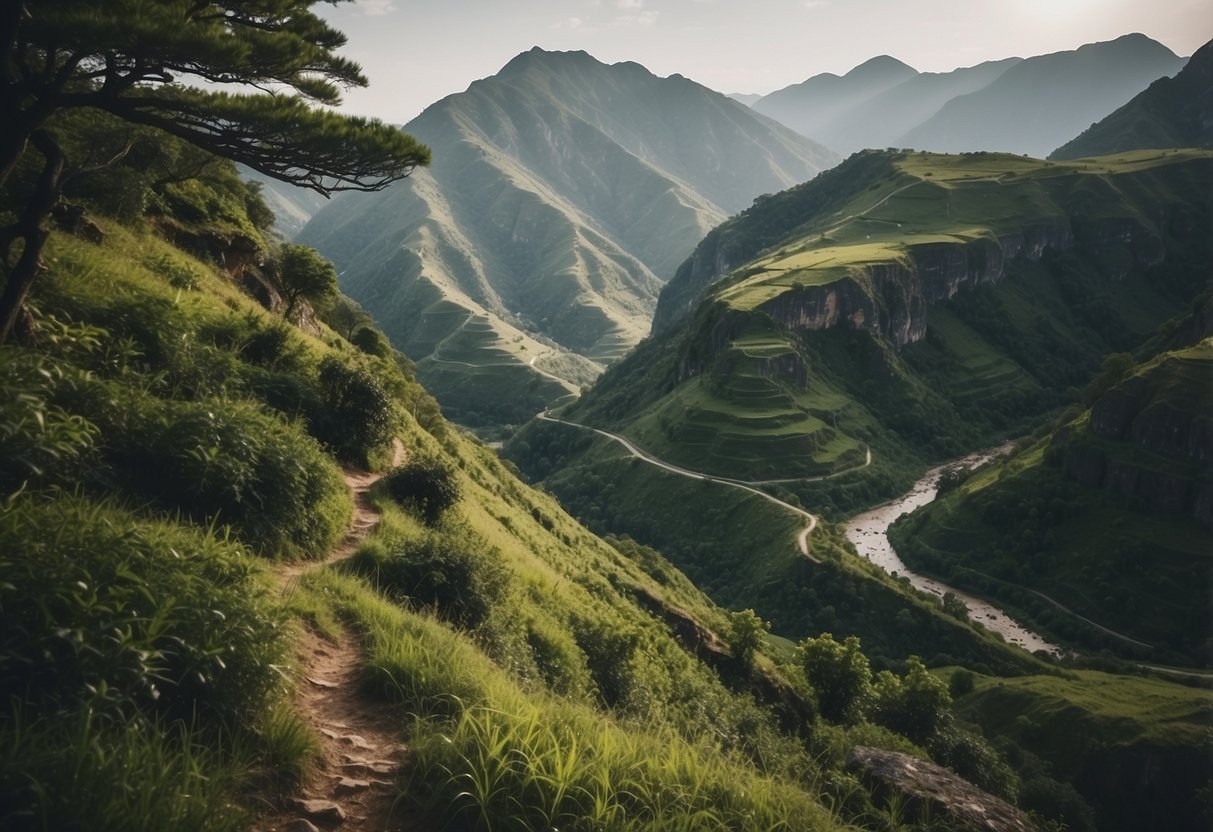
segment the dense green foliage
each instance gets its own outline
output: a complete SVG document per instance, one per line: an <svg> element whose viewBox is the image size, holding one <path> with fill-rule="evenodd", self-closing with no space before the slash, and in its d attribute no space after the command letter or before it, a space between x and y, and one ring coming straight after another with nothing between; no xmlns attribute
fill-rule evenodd
<svg viewBox="0 0 1213 832"><path fill-rule="evenodd" d="M1213 620L1207 588L1213 577L1206 557L1213 543L1204 506L1208 486L1202 448L1207 444L1211 353L1208 341L1137 365L1129 354L1112 354L1086 392L1091 409L1067 413L1044 438L1015 457L978 472L937 502L896 523L891 537L909 564L1023 610L1044 629L1074 643L1156 662L1208 664L1211 660L1209 635Z"/></svg>
<svg viewBox="0 0 1213 832"><path fill-rule="evenodd" d="M437 456L412 456L405 464L394 470L386 477L384 486L395 501L418 512L428 525L434 526L446 511L459 501L461 493L458 481L450 467Z"/></svg>

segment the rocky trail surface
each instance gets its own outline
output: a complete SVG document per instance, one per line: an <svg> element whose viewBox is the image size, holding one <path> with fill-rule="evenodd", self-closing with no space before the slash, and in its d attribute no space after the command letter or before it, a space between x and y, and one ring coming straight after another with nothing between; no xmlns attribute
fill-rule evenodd
<svg viewBox="0 0 1213 832"><path fill-rule="evenodd" d="M308 630L298 639L298 683L296 711L315 736L320 746L320 756L310 776L279 810L260 818L254 828L260 832L311 832L322 829L382 831L422 829L419 824L396 809L397 783L408 752L401 740L401 719L383 701L368 694L362 687L364 659L357 635L346 629L332 642ZM381 476L348 468L343 472L356 502L352 519L344 540L325 560L285 565L278 574L282 595L292 592L301 577L309 571L348 559L379 522L379 514L369 498L369 489ZM393 465L403 461L403 448L395 444Z"/></svg>

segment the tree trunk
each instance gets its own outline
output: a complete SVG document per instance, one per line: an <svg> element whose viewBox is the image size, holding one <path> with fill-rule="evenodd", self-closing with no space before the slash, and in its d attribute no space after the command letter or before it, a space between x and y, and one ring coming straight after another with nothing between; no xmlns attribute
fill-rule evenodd
<svg viewBox="0 0 1213 832"><path fill-rule="evenodd" d="M50 232L43 226L60 195L65 163L65 155L49 134L39 129L29 139L45 158L46 162L35 189L20 218L13 228L10 240L3 249L4 267L8 265L7 261L12 242L19 239L25 241L20 257L8 272L3 292L0 296L0 344L9 339L17 322L29 291L38 274L45 269L41 259L41 252Z"/></svg>

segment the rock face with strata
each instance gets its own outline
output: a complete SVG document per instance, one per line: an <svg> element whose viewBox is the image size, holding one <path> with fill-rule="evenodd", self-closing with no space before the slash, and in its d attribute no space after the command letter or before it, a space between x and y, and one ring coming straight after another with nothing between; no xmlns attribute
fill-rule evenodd
<svg viewBox="0 0 1213 832"><path fill-rule="evenodd" d="M955 827L973 832L1032 832L1035 828L1019 810L1002 800L982 790L943 767L905 754L868 747L859 746L852 749L847 760L847 767L856 772L873 790L890 792L900 795L909 811L917 815L946 816Z"/></svg>
<svg viewBox="0 0 1213 832"><path fill-rule="evenodd" d="M1066 474L1083 485L1111 491L1154 512L1190 515L1206 528L1213 528L1213 486L1204 475L1213 459L1213 364L1192 350L1170 354L1111 388L1093 403L1086 429L1060 432L1054 442L1063 449Z"/></svg>

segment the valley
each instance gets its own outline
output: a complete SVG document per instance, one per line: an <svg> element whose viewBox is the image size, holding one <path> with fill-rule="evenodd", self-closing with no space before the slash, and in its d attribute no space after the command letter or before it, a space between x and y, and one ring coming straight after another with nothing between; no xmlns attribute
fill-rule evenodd
<svg viewBox="0 0 1213 832"><path fill-rule="evenodd" d="M1213 809L1213 45L1143 34L1051 7L1049 36L1017 41L1040 53L1010 58L1011 28L963 5L881 8L882 25L839 27L861 4L581 3L574 18L532 4L50 1L0 10L0 828L14 832L1204 832ZM771 90L724 96L672 69L699 69L723 89ZM1041 35L1043 8L998 10Z"/></svg>

